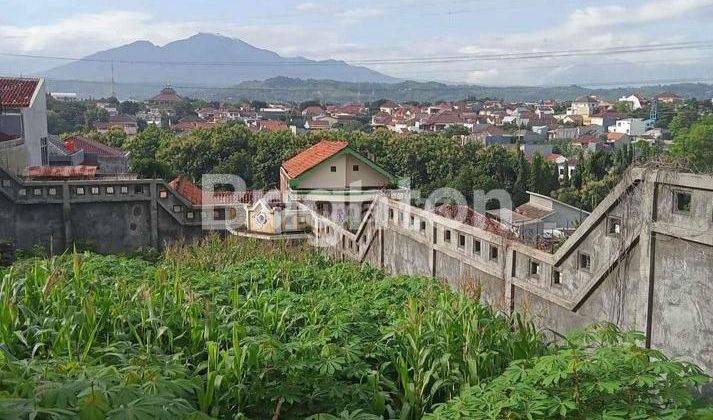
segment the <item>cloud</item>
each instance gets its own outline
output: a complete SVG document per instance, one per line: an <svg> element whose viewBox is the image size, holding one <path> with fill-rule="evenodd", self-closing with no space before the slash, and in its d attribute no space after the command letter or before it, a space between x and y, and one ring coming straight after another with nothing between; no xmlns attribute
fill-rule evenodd
<svg viewBox="0 0 713 420"><path fill-rule="evenodd" d="M303 12L307 12L312 11L317 9L318 7L315 3L311 2L306 2L304 3L299 4L294 8L298 11Z"/></svg>

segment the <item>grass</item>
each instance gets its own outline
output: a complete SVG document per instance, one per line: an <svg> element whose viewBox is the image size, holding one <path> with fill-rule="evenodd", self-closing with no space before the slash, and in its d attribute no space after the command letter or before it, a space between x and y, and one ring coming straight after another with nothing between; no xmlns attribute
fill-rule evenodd
<svg viewBox="0 0 713 420"><path fill-rule="evenodd" d="M459 394L466 387L479 387L501 374L514 361L541 356L548 351L534 327L517 316L511 317L496 313L464 295L452 292L433 279L386 276L378 270L347 263L333 263L305 248L263 244L244 240L208 238L196 246L177 246L155 261L140 258L71 253L50 259L26 259L0 272L0 418L82 418L86 419L211 418L381 418L417 419Z"/></svg>

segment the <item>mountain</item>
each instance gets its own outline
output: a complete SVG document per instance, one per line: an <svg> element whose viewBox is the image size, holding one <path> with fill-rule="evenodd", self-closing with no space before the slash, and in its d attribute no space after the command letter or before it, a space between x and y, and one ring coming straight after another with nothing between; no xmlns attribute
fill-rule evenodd
<svg viewBox="0 0 713 420"><path fill-rule="evenodd" d="M363 102L370 102L382 99L389 99L399 102L411 101L430 102L460 100L468 97L483 98L499 98L511 101L538 101L543 99L570 100L582 95L595 95L608 99L615 99L634 92L650 97L665 91L673 92L685 98L709 99L713 97L713 85L702 83L684 83L663 85L659 84L635 87L589 88L576 85L543 87L533 86L494 87L474 85L453 85L434 82L421 82L407 81L396 83L353 83L324 80L304 80L282 77L277 77L262 81L249 81L225 88L176 87L181 96L210 100L236 102L243 100L284 101L299 102L314 100L330 103ZM81 92L82 96L98 98L110 96L109 86L103 82L88 82L48 80L48 90L62 92ZM148 84L127 84L119 83L114 86L120 99L144 100L156 94L164 85L160 83Z"/></svg>
<svg viewBox="0 0 713 420"><path fill-rule="evenodd" d="M221 87L237 84L246 81L259 81L280 76L307 79L321 79L348 82L368 82L395 83L397 79L363 67L350 65L342 61L333 60L315 61L301 57L287 58L270 51L255 47L240 40L213 34L200 33L189 38L172 42L164 46L158 46L146 41L140 41L96 53L79 60L43 72L42 76L51 79L90 82L109 82L112 78L112 61L115 82L127 84L164 84Z"/></svg>

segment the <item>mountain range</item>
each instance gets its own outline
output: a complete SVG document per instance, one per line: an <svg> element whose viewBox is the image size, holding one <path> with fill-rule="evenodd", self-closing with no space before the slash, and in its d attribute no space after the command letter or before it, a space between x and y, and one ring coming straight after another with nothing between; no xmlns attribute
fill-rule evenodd
<svg viewBox="0 0 713 420"><path fill-rule="evenodd" d="M316 61L301 57L288 58L271 51L258 48L240 40L214 34L200 33L186 39L178 40L160 47L148 41L139 41L93 54L78 60L41 72L47 79L93 82L107 82L113 79L116 83L135 84L152 84L159 83L181 85L221 87L234 85L246 81L260 81L279 76L304 79L322 79L346 82L368 82L391 83L399 80L364 67L350 65L342 61L332 60Z"/></svg>

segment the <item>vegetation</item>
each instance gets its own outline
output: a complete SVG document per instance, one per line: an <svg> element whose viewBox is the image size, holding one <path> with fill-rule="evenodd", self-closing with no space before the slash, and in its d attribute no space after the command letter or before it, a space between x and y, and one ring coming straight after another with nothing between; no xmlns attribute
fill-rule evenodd
<svg viewBox="0 0 713 420"><path fill-rule="evenodd" d="M656 352L640 349L611 330L594 354L573 344L562 347L547 346L533 326L518 315L508 317L478 303L478 289L456 294L434 279L387 276L371 268L329 261L302 248L288 248L235 239L221 240L211 237L194 247L178 246L161 257L148 259L76 253L47 259L27 259L0 273L0 418L81 418L85 419L204 418L388 418L419 419L444 402L434 415L448 418L454 410L469 418L473 397L490 403L506 394L514 402L490 413L496 418L509 413L604 415L611 401L636 402L636 413L647 401L656 402L646 413L669 413L668 409L692 407L691 388L707 379L696 367L668 360ZM550 386L537 393L534 388L541 379ZM550 396L561 403L551 412ZM525 401L529 398L543 408L539 411Z"/></svg>
<svg viewBox="0 0 713 420"><path fill-rule="evenodd" d="M138 258L76 254L44 260L25 260L1 274L0 295L0 418L166 418L205 417L298 418L321 413L419 418L436 404L455 396L464 384L475 385L502 372L512 360L540 355L545 349L535 329L518 318L503 317L464 295L453 293L436 281L421 278L387 277L378 271L349 264L334 264L300 249L271 249L256 243L209 238L198 247L176 247L154 264Z"/></svg>
<svg viewBox="0 0 713 420"><path fill-rule="evenodd" d="M503 374L490 382L465 389L462 395L437 409L430 419L502 419L599 418L608 419L661 418L676 419L713 418L713 406L704 407L701 402L695 402L690 393L690 388L708 382L708 378L692 365L670 360L659 351L640 348L644 336L637 333L622 333L611 325L595 325L584 332L572 334L560 348L547 355L513 362Z"/></svg>

